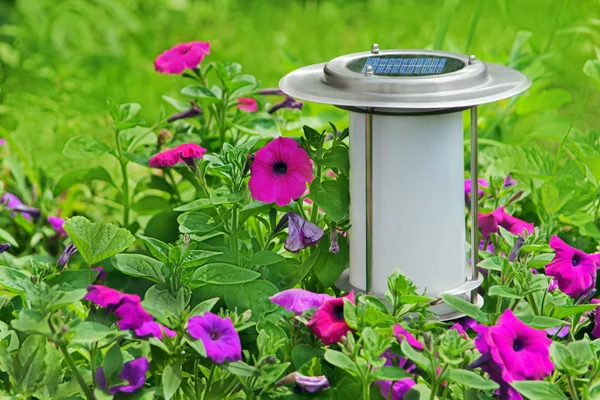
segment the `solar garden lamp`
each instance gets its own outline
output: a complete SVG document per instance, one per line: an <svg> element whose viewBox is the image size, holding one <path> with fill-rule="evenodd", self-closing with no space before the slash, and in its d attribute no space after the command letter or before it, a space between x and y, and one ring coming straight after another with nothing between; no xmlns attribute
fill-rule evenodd
<svg viewBox="0 0 600 400"><path fill-rule="evenodd" d="M382 50L375 44L370 51L341 56L330 61L297 69L281 79L280 87L287 95L307 101L334 105L349 112L350 151L350 264L336 285L347 290L353 289L382 297L386 290L388 278L395 269L399 269L430 297L434 298L431 309L443 319L455 318L458 314L441 300L440 295L446 293L458 296L481 307L483 300L476 292L482 281L477 268L467 267L465 250L466 232L464 216L464 185L463 111L470 110L470 127L471 213L471 260L478 260L477 199L477 106L514 96L526 90L531 84L530 78L508 67L479 61L476 57L440 51L422 50Z"/></svg>

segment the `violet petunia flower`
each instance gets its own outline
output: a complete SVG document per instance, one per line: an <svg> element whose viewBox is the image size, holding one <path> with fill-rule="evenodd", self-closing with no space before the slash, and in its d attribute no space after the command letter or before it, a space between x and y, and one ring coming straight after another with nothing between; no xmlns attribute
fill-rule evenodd
<svg viewBox="0 0 600 400"><path fill-rule="evenodd" d="M596 338L600 338L600 312L598 312L598 306L596 309L592 310L592 312L588 315L593 315L594 321L594 327L591 333L591 335L595 337ZM600 304L600 300L595 298L590 301L593 304Z"/></svg>
<svg viewBox="0 0 600 400"><path fill-rule="evenodd" d="M380 389L381 396L386 399L388 399L390 395L390 389L391 391L391 399L396 400L402 400L407 392L416 384L412 378L404 378L398 381L384 380L378 380L374 382ZM417 367L412 361L393 353L389 350L386 350L382 356L386 359L384 366L387 367L393 366L394 367L398 367L409 373L413 373L416 372ZM402 340L402 337L397 338L401 344ZM422 349L422 346L416 350Z"/></svg>
<svg viewBox="0 0 600 400"><path fill-rule="evenodd" d="M254 112L258 111L258 106L256 100L252 98L247 98L241 97L237 99L238 102L236 107L240 110L248 112Z"/></svg>
<svg viewBox="0 0 600 400"><path fill-rule="evenodd" d="M134 329L135 334L139 337L143 338L147 337L152 336L160 340L164 339L165 336L171 338L176 336L178 334L176 332L159 323L155 321L146 321L139 327Z"/></svg>
<svg viewBox="0 0 600 400"><path fill-rule="evenodd" d="M115 316L118 318L117 324L121 330L136 330L141 329L143 325L154 320L154 317L146 311L145 311L140 302L130 298L122 298L114 312ZM145 328L142 332L146 332Z"/></svg>
<svg viewBox="0 0 600 400"><path fill-rule="evenodd" d="M291 373L287 375L276 383L275 387L287 385L294 384L294 391L301 393L314 393L322 390L328 388L330 386L326 376L306 376L296 371Z"/></svg>
<svg viewBox="0 0 600 400"><path fill-rule="evenodd" d="M66 246L63 252L57 261L57 265L61 267L64 267L68 262L72 256L78 252L78 251L75 245L71 243Z"/></svg>
<svg viewBox="0 0 600 400"><path fill-rule="evenodd" d="M303 107L304 103L300 101L298 101L292 98L293 97L286 96L286 98L282 101L273 105L269 110L268 113L272 114L279 110L284 108L301 110Z"/></svg>
<svg viewBox="0 0 600 400"><path fill-rule="evenodd" d="M263 89L259 91L259 95L285 95L285 94L281 89L275 88L266 88L268 89Z"/></svg>
<svg viewBox="0 0 600 400"><path fill-rule="evenodd" d="M250 168L251 172L251 177L248 184L252 197L256 200L268 203L274 202L279 206L286 206L293 200L302 196L305 191L307 183L311 182L314 178L312 163L306 151L298 146L295 140L289 138L279 137L257 151L253 162Z"/></svg>
<svg viewBox="0 0 600 400"><path fill-rule="evenodd" d="M120 392L123 393L132 393L141 388L144 384L146 380L146 374L149 369L149 362L146 357L142 357L125 363L119 375L119 379L127 381L127 384L118 385L108 388L104 372L103 367L98 367L96 371L96 380L101 388L113 395L115 395Z"/></svg>
<svg viewBox="0 0 600 400"><path fill-rule="evenodd" d="M196 165L194 160L202 157L206 151L206 149L194 143L186 143L164 151L153 156L149 161L149 166L154 168L163 167L172 167L182 161L194 169Z"/></svg>
<svg viewBox="0 0 600 400"><path fill-rule="evenodd" d="M558 281L553 277L549 280L548 292L552 292L555 290L559 288L558 283Z"/></svg>
<svg viewBox="0 0 600 400"><path fill-rule="evenodd" d="M488 327L484 325L478 325L474 329L478 334L475 340L475 345L482 356L472 364L471 368L479 367L490 375L491 379L500 385L501 398L514 398L516 392L508 385L512 382L518 380L542 380L552 373L554 366L550 358L549 349L552 342L547 336L545 331L532 328L515 317L511 309L507 309L501 316L495 326Z"/></svg>
<svg viewBox="0 0 600 400"><path fill-rule="evenodd" d="M113 307L119 304L124 297L130 300L139 302L140 300L139 296L123 293L119 291L105 286L99 285L91 285L86 288L88 292L84 298L85 299L100 306L100 307L107 308Z"/></svg>
<svg viewBox="0 0 600 400"><path fill-rule="evenodd" d="M339 253L340 249L338 239L338 234L337 229L333 228L330 231L330 243L329 252L333 254L335 254Z"/></svg>
<svg viewBox="0 0 600 400"><path fill-rule="evenodd" d="M484 238L489 238L492 233L496 233L499 231L498 226L502 227L514 235L519 235L526 231L530 234L533 232L534 224L521 220L506 213L503 206L501 206L494 211L488 214L478 213L478 225Z"/></svg>
<svg viewBox="0 0 600 400"><path fill-rule="evenodd" d="M216 363L231 362L235 362L241 360L241 344L239 336L230 318L222 318L217 315L210 312L207 312L201 316L197 316L193 317L188 320L188 332L193 338L201 340L206 351L207 357Z"/></svg>
<svg viewBox="0 0 600 400"><path fill-rule="evenodd" d="M99 272L98 273L96 280L97 282L100 281L104 281L107 279L107 275L103 268L98 266L99 267L92 267L91 269Z"/></svg>
<svg viewBox="0 0 600 400"><path fill-rule="evenodd" d="M517 181L511 177L510 173L509 175L507 175L503 183L503 187L513 186L518 184L518 181Z"/></svg>
<svg viewBox="0 0 600 400"><path fill-rule="evenodd" d="M66 231L64 230L63 225L66 221L62 218L54 216L49 216L48 218L47 216L47 221L60 237L66 237L67 235Z"/></svg>
<svg viewBox="0 0 600 400"><path fill-rule="evenodd" d="M5 252L6 251L11 247L10 243L3 243L1 244L0 245L0 254Z"/></svg>
<svg viewBox="0 0 600 400"><path fill-rule="evenodd" d="M0 199L0 203L2 203L6 208L10 210L15 210L10 214L13 218L18 211L22 216L28 220L31 220L31 217L38 217L40 214L40 210L32 207L25 206L19 198L15 195L11 193L5 192Z"/></svg>
<svg viewBox="0 0 600 400"><path fill-rule="evenodd" d="M167 119L167 123L168 121L170 123L181 119L192 118L198 116L202 114L202 110L196 105L193 105L190 109L174 114Z"/></svg>
<svg viewBox="0 0 600 400"><path fill-rule="evenodd" d="M463 317L459 319L449 328L452 329L456 330L459 334L468 339L468 335L467 332L470 328L471 329L477 325L477 321L475 319L468 317Z"/></svg>
<svg viewBox="0 0 600 400"><path fill-rule="evenodd" d="M323 303L315 312L307 325L315 335L322 341L324 345L328 345L340 342L342 338L346 336L351 329L347 324L344 317L344 299L347 298L351 303L355 303L353 290L348 295L338 298L327 299Z"/></svg>
<svg viewBox="0 0 600 400"><path fill-rule="evenodd" d="M471 179L468 179L464 180L464 190L465 204L470 207L470 200L471 192L472 188ZM478 180L478 186L477 191L480 198L484 195L484 190L480 188L486 188L490 185L489 184L486 179L480 178Z"/></svg>
<svg viewBox="0 0 600 400"><path fill-rule="evenodd" d="M564 325L566 326L559 326L555 327L547 328L545 330L548 336L552 337L555 335L559 338L563 338L567 336L570 330L569 325Z"/></svg>
<svg viewBox="0 0 600 400"><path fill-rule="evenodd" d="M319 294L298 288L292 288L278 293L270 297L270 301L284 308L288 311L293 312L296 314L300 314L312 308L319 308L325 300L333 299L335 297L325 294Z"/></svg>
<svg viewBox="0 0 600 400"><path fill-rule="evenodd" d="M555 251L555 255L552 261L546 265L546 274L555 278L561 291L573 298L576 299L588 292L591 288L595 287L597 268L597 255L591 255L572 247L568 245L554 234L549 243Z"/></svg>
<svg viewBox="0 0 600 400"><path fill-rule="evenodd" d="M422 343L418 341L415 337L400 324L396 324L393 328L394 335L395 335L399 343L405 340L409 343L410 346L416 349L423 350L424 347Z"/></svg>
<svg viewBox="0 0 600 400"><path fill-rule="evenodd" d="M284 243L284 247L288 252L296 253L305 248L316 245L322 237L324 233L323 229L313 223L306 220L296 213L290 212L285 215L280 222L280 224L287 219L288 221L288 236Z"/></svg>
<svg viewBox="0 0 600 400"><path fill-rule="evenodd" d="M206 42L194 41L196 42L185 43L181 43L162 53L155 59L154 64L155 69L157 72L169 74L179 74L186 69L196 69L206 55L210 54L210 43Z"/></svg>

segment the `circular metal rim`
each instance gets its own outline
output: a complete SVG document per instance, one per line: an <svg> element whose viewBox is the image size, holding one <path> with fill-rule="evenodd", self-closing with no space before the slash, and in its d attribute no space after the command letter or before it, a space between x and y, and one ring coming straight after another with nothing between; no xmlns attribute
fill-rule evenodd
<svg viewBox="0 0 600 400"><path fill-rule="evenodd" d="M514 96L523 92L531 86L531 80L525 75L518 71L501 65L490 63L485 63L489 76L488 82L465 90L441 92L427 92L416 94L389 94L361 93L346 89L341 89L327 85L324 81L324 68L327 63L320 63L298 69L284 76L279 82L279 86L283 92L292 97L307 101L346 107L370 107L414 110L414 112L456 108L465 108L493 102Z"/></svg>

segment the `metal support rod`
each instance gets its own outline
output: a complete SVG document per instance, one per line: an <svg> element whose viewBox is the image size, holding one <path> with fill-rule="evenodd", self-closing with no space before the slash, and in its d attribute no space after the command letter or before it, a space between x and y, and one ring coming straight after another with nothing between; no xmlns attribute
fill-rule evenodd
<svg viewBox="0 0 600 400"><path fill-rule="evenodd" d="M366 290L367 294L373 294L373 206L373 174L372 167L373 145L373 121L372 108L367 108L365 116L365 189L366 195L365 200L366 210Z"/></svg>
<svg viewBox="0 0 600 400"><path fill-rule="evenodd" d="M471 191L470 195L471 205L471 256L472 280L477 280L479 276L479 270L477 266L479 260L478 256L479 246L478 223L478 159L477 155L478 151L477 142L478 131L477 126L478 115L477 110L477 106L473 106L470 110L470 159ZM471 291L471 303L477 304L477 287Z"/></svg>

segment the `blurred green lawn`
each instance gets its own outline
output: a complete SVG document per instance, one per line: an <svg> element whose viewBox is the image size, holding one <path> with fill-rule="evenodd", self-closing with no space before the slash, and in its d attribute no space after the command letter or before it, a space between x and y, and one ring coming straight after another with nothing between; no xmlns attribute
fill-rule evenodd
<svg viewBox="0 0 600 400"><path fill-rule="evenodd" d="M241 62L246 73L254 74L267 87L275 86L282 75L302 65L326 61L342 54L368 50L374 41L382 48L437 48L476 55L483 60L512 65L535 77L534 89L516 104L510 128L501 139L516 143L532 140L560 140L570 122L578 116L574 126L584 131L599 125L600 94L593 80L581 71L586 60L597 58L595 46L600 46L600 1L594 0L211 0L1 0L0 5L0 136L9 136L21 144L24 154L53 174L74 166L73 161L60 156L62 147L70 136L85 133L110 141L111 130L106 110L107 97L119 102L139 102L143 107L142 116L151 123L159 118L162 106L168 114L174 111L160 99L164 93L176 97L184 83L181 78L155 73L152 62L157 54L177 43L196 40L211 41L211 59ZM329 107L309 105L303 111L308 114L333 110ZM501 116L505 102L491 107L489 115ZM481 112L484 131L494 121L486 121L486 107Z"/></svg>

